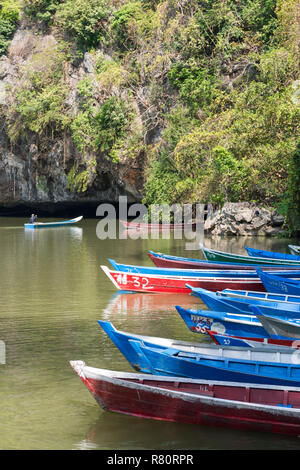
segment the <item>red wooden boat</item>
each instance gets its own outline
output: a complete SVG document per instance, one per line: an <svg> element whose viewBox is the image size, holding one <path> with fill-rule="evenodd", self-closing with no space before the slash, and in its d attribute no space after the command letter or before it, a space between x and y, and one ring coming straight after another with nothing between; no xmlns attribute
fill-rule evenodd
<svg viewBox="0 0 300 470"><path fill-rule="evenodd" d="M200 287L214 292L226 289L244 290L265 291L263 284L259 278L239 278L221 277L217 278L211 277L189 277L187 272L187 276L171 276L151 274L134 273L128 272L110 270L107 266L100 266L108 277L119 290L135 292L152 292L188 294L193 292L186 284L193 287Z"/></svg>
<svg viewBox="0 0 300 470"><path fill-rule="evenodd" d="M119 221L126 229L143 230L177 230L192 229L196 227L196 223L148 223L129 221L125 221L120 219Z"/></svg>
<svg viewBox="0 0 300 470"><path fill-rule="evenodd" d="M156 267L161 267L175 269L195 269L218 270L242 270L255 271L255 265L232 263L226 262L210 261L198 259L180 257L149 251L147 254ZM300 266L289 266L277 265L279 266L270 265L266 264L265 266L261 266L262 270L266 269L270 272L282 271L283 269L291 271L298 271Z"/></svg>
<svg viewBox="0 0 300 470"><path fill-rule="evenodd" d="M300 388L226 382L204 381L204 380L157 376L136 373L118 372L89 367L82 361L71 361L70 364L101 407L108 411L116 412L137 417L218 427L228 427L236 429L295 435L300 435Z"/></svg>

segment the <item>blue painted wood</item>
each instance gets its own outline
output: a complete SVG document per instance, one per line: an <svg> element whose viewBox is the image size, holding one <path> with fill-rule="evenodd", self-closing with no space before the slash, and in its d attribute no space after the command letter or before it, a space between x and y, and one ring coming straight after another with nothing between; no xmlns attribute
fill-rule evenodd
<svg viewBox="0 0 300 470"><path fill-rule="evenodd" d="M197 270L185 270L169 268L165 268L131 265L119 263L112 259L109 259L109 261L115 271L145 274L149 275L170 276L178 276L186 278L189 277L206 278L210 277L217 278L225 278L234 279L239 278L254 279L258 279L259 277L256 271L257 270L247 271L210 270L205 270L201 269ZM278 271L278 274L289 279L300 279L300 270L294 271L287 270L283 267L282 271Z"/></svg>
<svg viewBox="0 0 300 470"><path fill-rule="evenodd" d="M74 219L67 220L65 221L49 222L41 223L43 222L38 222L33 224L29 223L25 223L24 226L25 229L31 229L50 228L54 228L62 226L73 225L79 222L83 217L81 216Z"/></svg>
<svg viewBox="0 0 300 470"><path fill-rule="evenodd" d="M216 380L249 383L300 386L300 365L296 364L277 362L271 362L244 360L231 358L202 356L201 354L187 352L172 348L163 350L147 346L140 342L135 341L135 346L137 350L151 365L153 374L194 378L201 378L207 380Z"/></svg>
<svg viewBox="0 0 300 470"><path fill-rule="evenodd" d="M213 346L202 343L192 343L132 334L116 330L110 322L99 321L100 325L135 370L162 375L171 375L187 377L241 382L300 386L300 365L294 362L295 349L290 348L252 348L224 346Z"/></svg>
<svg viewBox="0 0 300 470"><path fill-rule="evenodd" d="M266 258L266 263L268 258L273 259L297 261L300 261L300 256L298 255L286 254L282 253L274 252L246 247L247 246L244 247L250 257L259 257Z"/></svg>
<svg viewBox="0 0 300 470"><path fill-rule="evenodd" d="M265 288L269 292L292 295L300 295L300 282L291 278L289 279L282 277L284 276L270 274L263 271L257 268L257 272Z"/></svg>
<svg viewBox="0 0 300 470"><path fill-rule="evenodd" d="M247 338L251 337L266 338L270 336L259 321L254 314L249 315L230 313L208 310L199 310L185 309L177 305L175 308L185 323L189 330L195 333L205 334L209 331L213 331L222 334L237 336L240 338ZM287 338L279 338L283 340Z"/></svg>
<svg viewBox="0 0 300 470"><path fill-rule="evenodd" d="M251 308L251 305L256 305L261 307L263 313L277 316L293 318L300 318L300 303L267 301L262 299L242 298L236 298L228 296L223 296L218 293L212 292L199 288L195 288L187 284L187 286L191 289L193 294L199 297L211 310L241 314L242 313L250 315L254 313Z"/></svg>
<svg viewBox="0 0 300 470"><path fill-rule="evenodd" d="M247 299L251 298L264 300L266 301L285 302L300 303L300 296L295 296L283 294L268 292L251 291L239 290L229 289L225 289L219 292L220 295L227 297L243 298Z"/></svg>

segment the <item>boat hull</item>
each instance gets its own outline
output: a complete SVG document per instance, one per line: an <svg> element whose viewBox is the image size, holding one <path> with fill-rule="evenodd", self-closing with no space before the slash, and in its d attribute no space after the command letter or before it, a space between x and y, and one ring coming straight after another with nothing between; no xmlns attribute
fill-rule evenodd
<svg viewBox="0 0 300 470"><path fill-rule="evenodd" d="M239 338L257 337L260 338L269 337L269 334L265 330L259 320L253 315L233 314L208 310L208 311L203 310L197 311L183 308L179 306L175 306L177 311L190 331L194 333L204 334L208 334L208 331L218 332L217 333L235 336L239 336Z"/></svg>
<svg viewBox="0 0 300 470"><path fill-rule="evenodd" d="M185 285L187 284L193 287L200 287L214 292L225 289L266 291L260 279L256 278L251 279L247 278L216 278L212 277L206 278L201 278L185 276L169 276L151 275L111 270L105 266L100 266L117 289L124 291L139 292L177 293L180 294L191 294L191 289Z"/></svg>
<svg viewBox="0 0 300 470"><path fill-rule="evenodd" d="M287 254L275 252L271 252L269 251L256 249L248 247L244 247L250 257L259 257L266 258L266 262L268 262L268 259L277 259L287 261L296 261L300 262L300 256L291 254Z"/></svg>
<svg viewBox="0 0 300 470"><path fill-rule="evenodd" d="M196 228L196 223L155 223L133 222L121 220L119 221L126 229L141 230L172 230L170 231L178 230L182 230L186 229L191 230Z"/></svg>
<svg viewBox="0 0 300 470"><path fill-rule="evenodd" d="M295 281L282 278L276 275L271 275L270 273L266 273L258 269L257 270L258 274L265 288L269 292L283 294L295 296L300 296L300 282Z"/></svg>
<svg viewBox="0 0 300 470"><path fill-rule="evenodd" d="M140 350L139 343L156 350L167 351L175 350L187 353L187 355L191 355L195 354L204 358L215 359L221 364L227 360L238 359L243 364L246 360L246 364L250 362L251 366L255 365L256 360L265 364L276 362L280 365L282 363L292 364L294 360L296 347L292 349L275 347L266 349L264 346L250 349L243 347L228 347L228 345L218 347L211 343L201 342L201 343L181 341L165 338L147 336L130 333L118 330L109 322L99 320L98 323L102 329L134 369L140 372L149 373L153 373L153 368L151 363L147 358Z"/></svg>
<svg viewBox="0 0 300 470"><path fill-rule="evenodd" d="M149 251L148 255L151 260L155 266L160 268L179 269L183 269L190 270L194 269L215 270L227 270L234 271L238 270L240 271L244 270L251 271L255 272L255 266L252 264L247 264L223 262L217 262L198 259L191 259L162 254ZM261 265L261 267L267 268L269 272L279 271L283 269L282 265L268 265L266 261L265 266ZM292 271L297 271L299 268L299 266L286 266L284 269L288 269Z"/></svg>
<svg viewBox="0 0 300 470"><path fill-rule="evenodd" d="M216 261L247 264L250 265L267 265L265 264L272 265L287 265L292 266L299 265L300 261L293 260L273 259L269 258L266 262L266 258L260 257L254 257L228 253L215 250L208 249L201 245L201 248L205 257L209 261Z"/></svg>
<svg viewBox="0 0 300 470"><path fill-rule="evenodd" d="M54 228L68 226L73 225L77 223L81 220L82 220L83 216L81 216L74 219L59 222L47 222L43 223L39 222L31 224L29 223L24 224L24 228L27 229L35 229L50 228Z"/></svg>
<svg viewBox="0 0 300 470"><path fill-rule="evenodd" d="M213 292L206 292L202 289L192 289L193 294L199 297L204 302L206 306L212 310L231 313L253 315L251 305L259 306L263 313L271 315L299 319L300 317L300 304L285 302L265 301L261 299L241 298L236 298L228 296L224 296Z"/></svg>
<svg viewBox="0 0 300 470"><path fill-rule="evenodd" d="M288 348L295 348L300 347L299 341L295 341L294 339L290 339L286 340L270 338L260 337L243 337L231 335L223 335L210 331L208 333L209 335L215 343L215 344L228 347L236 347L253 348L260 347L273 348L277 346L281 348L287 347Z"/></svg>
<svg viewBox="0 0 300 470"><path fill-rule="evenodd" d="M82 381L103 409L109 411L137 417L198 425L266 432L296 435L300 434L300 415L299 410L300 390L296 389L285 390L281 388L271 388L236 384L210 383L203 381L180 381L177 377L166 381L164 377L151 376L146 377L141 374L124 374L88 368L80 361L72 361L71 365Z"/></svg>
<svg viewBox="0 0 300 470"><path fill-rule="evenodd" d="M197 379L239 382L286 386L300 386L300 369L299 364L285 364L281 362L275 363L263 361L250 361L230 358L212 357L190 353L179 350L165 350L148 347L139 342L134 342L134 346L140 354L143 354L151 367L151 374L158 375L174 376Z"/></svg>

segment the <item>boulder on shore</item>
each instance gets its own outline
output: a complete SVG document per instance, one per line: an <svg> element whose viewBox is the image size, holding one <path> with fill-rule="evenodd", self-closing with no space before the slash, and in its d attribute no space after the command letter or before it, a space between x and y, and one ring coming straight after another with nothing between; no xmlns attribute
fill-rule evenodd
<svg viewBox="0 0 300 470"><path fill-rule="evenodd" d="M204 225L205 232L212 235L229 236L270 236L283 234L285 230L283 229L284 217L280 215L273 210L264 208L253 203L245 202L241 202L237 203L225 203L222 209L214 211L209 214L208 215Z"/></svg>

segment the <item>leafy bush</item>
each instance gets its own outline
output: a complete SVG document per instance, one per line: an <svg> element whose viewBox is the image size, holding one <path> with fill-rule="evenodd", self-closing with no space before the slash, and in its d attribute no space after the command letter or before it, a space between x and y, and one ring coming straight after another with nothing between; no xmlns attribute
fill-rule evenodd
<svg viewBox="0 0 300 470"><path fill-rule="evenodd" d="M0 0L0 56L7 52L11 39L19 21L21 8L20 7L20 2L17 0Z"/></svg>
<svg viewBox="0 0 300 470"><path fill-rule="evenodd" d="M65 0L56 8L55 23L60 29L74 38L79 48L84 49L89 49L96 46L99 42L103 40L105 36L104 22L108 17L111 8L109 3L104 0Z"/></svg>

